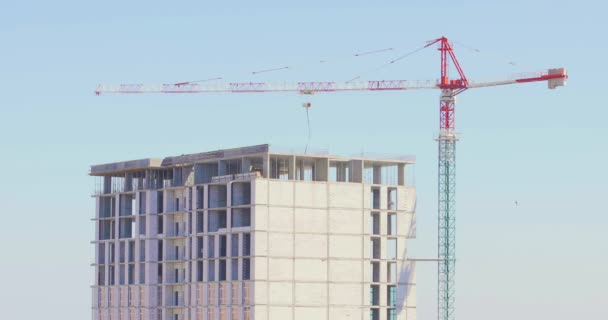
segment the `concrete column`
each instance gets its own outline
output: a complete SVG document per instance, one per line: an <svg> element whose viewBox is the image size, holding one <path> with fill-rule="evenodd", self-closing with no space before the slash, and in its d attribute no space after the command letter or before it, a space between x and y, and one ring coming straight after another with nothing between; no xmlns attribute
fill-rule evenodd
<svg viewBox="0 0 608 320"><path fill-rule="evenodd" d="M381 187L380 188L380 209L385 210L389 209L388 208L388 192L387 187L383 186ZM386 214L383 215L386 216ZM385 234L387 233L382 233Z"/></svg>
<svg viewBox="0 0 608 320"><path fill-rule="evenodd" d="M119 243L120 225L119 221L120 213L119 209L120 207L120 197L118 194L114 196L115 201L114 202L114 212L115 214L113 218L115 225L113 238L112 242L114 243L114 252L112 253L114 257L114 283L115 287L110 290L114 290L114 300L119 301L115 299L117 299L118 295L118 286L120 278L119 279L120 273L120 241Z"/></svg>
<svg viewBox="0 0 608 320"><path fill-rule="evenodd" d="M228 171L226 169L226 160L219 160L218 165L218 175L221 176L226 175Z"/></svg>
<svg viewBox="0 0 608 320"><path fill-rule="evenodd" d="M373 183L376 184L381 184L381 165L375 165L377 164L373 165Z"/></svg>
<svg viewBox="0 0 608 320"><path fill-rule="evenodd" d="M133 177L132 173L126 173L124 183L125 183L124 190L125 191L132 191L133 189Z"/></svg>
<svg viewBox="0 0 608 320"><path fill-rule="evenodd" d="M314 166L315 164L315 177L313 177L313 180L318 181L328 181L329 179L329 159L327 158L316 159Z"/></svg>
<svg viewBox="0 0 608 320"><path fill-rule="evenodd" d="M157 200L158 194L156 190L146 191L146 199L147 219L146 232L147 238L145 245L145 292L144 303L150 308L156 307L157 303L157 287L150 285L158 283L157 275L158 265L155 261L158 261L158 240L156 240L158 227L157 224Z"/></svg>
<svg viewBox="0 0 608 320"><path fill-rule="evenodd" d="M363 180L363 175L364 161L362 160L352 160L350 161L351 165L351 173L350 182L361 183Z"/></svg>
<svg viewBox="0 0 608 320"><path fill-rule="evenodd" d="M130 243L131 245L131 240L129 240L124 242L125 246L125 260L126 264L124 266L124 272L125 276L124 281L125 279L125 285L128 285L129 283L129 266L131 263L129 260L131 248Z"/></svg>
<svg viewBox="0 0 608 320"><path fill-rule="evenodd" d="M135 216L136 226L135 243L134 250L135 248L134 256L135 266L133 275L135 284L139 283L141 269L140 271L141 264L140 266L141 261L140 256L141 249L140 234L140 228L142 228L142 218L139 212L140 212L139 208L140 204L140 192L135 192Z"/></svg>
<svg viewBox="0 0 608 320"><path fill-rule="evenodd" d="M233 182L231 181L226 184L226 193L227 191L226 200L226 228L229 233L232 227L232 207L231 209L232 203L232 186Z"/></svg>
<svg viewBox="0 0 608 320"><path fill-rule="evenodd" d="M187 187L184 192L185 194L185 199L186 199L184 204L185 208L185 211L190 211L196 206L192 205L195 204L192 200L194 197L194 187Z"/></svg>
<svg viewBox="0 0 608 320"><path fill-rule="evenodd" d="M103 179L103 192L104 194L108 194L111 193L111 176L104 176Z"/></svg>
<svg viewBox="0 0 608 320"><path fill-rule="evenodd" d="M290 168L289 169L289 174L288 176L289 180L295 180L296 178L296 157L295 155L291 157L289 161Z"/></svg>
<svg viewBox="0 0 608 320"><path fill-rule="evenodd" d="M104 250L105 259L104 278L104 282L107 287L109 284L109 279L110 273L109 268L110 262L109 264L110 259L110 255L113 255L114 253L110 251L110 243L114 241L109 241L105 243ZM103 298L107 298L107 296Z"/></svg>
<svg viewBox="0 0 608 320"><path fill-rule="evenodd" d="M264 172L263 173L263 177L267 177L266 178L270 177L270 158L269 154L265 154L263 158L263 168Z"/></svg>
<svg viewBox="0 0 608 320"><path fill-rule="evenodd" d="M99 251L99 240L100 242L99 234L99 230L100 224L99 220L96 220L95 223L95 239L95 261L99 261L100 252ZM95 196L95 219L99 219L100 215L100 199L98 195L96 198ZM95 265L95 285L99 285L98 281L99 273L99 265Z"/></svg>
<svg viewBox="0 0 608 320"><path fill-rule="evenodd" d="M244 158L241 158L241 173L246 173L250 172L250 163L251 163L250 159L246 158L242 157Z"/></svg>
<svg viewBox="0 0 608 320"><path fill-rule="evenodd" d="M239 233L237 239L238 243L239 242L237 255L240 257L244 256L243 255L243 245L242 247L243 241L243 233ZM239 266L238 268L237 275L238 279L243 279L242 270L242 264L243 266L242 258L239 258L238 261ZM252 264L252 260L250 260L250 267ZM252 237L253 237L254 236L249 236ZM252 241L249 242L252 243ZM252 238L250 239L253 240Z"/></svg>
<svg viewBox="0 0 608 320"><path fill-rule="evenodd" d="M206 230L208 230L208 215L209 199L209 195L208 197L209 191L209 185L205 185L204 187L204 191L203 192L205 196L204 197L203 206L204 210L203 217L203 230L206 234Z"/></svg>

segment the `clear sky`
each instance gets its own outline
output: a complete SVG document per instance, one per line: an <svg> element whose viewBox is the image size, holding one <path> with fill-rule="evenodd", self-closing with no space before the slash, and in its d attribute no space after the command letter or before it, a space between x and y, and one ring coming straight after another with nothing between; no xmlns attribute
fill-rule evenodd
<svg viewBox="0 0 608 320"><path fill-rule="evenodd" d="M457 42L454 49L470 79L499 78L520 72L564 66L570 71L569 85L549 91L544 83L471 90L458 96L457 127L463 138L458 144L457 197L457 319L608 319L608 275L607 206L608 110L605 97L607 8L602 1L314 1L69 1L3 1L0 5L0 143L2 176L0 210L0 318L81 320L90 318L93 248L93 179L87 176L90 164L150 157L158 157L263 143L303 148L307 134L302 102L311 101L312 144L346 156L363 151L417 155L416 182L418 189L418 239L412 243L411 256L428 257L436 255L436 134L438 130L438 92L360 93L318 95L309 99L295 94L229 95L148 95L96 96L92 93L99 82L174 82L222 77L228 81L309 80L347 80L361 74L363 79L437 79L439 71L439 53L431 47L379 71L367 72L429 40L444 35ZM418 319L436 319L436 266L429 262L418 267ZM251 71L284 66L291 69L252 76ZM353 58L352 54L395 47L393 51Z"/></svg>

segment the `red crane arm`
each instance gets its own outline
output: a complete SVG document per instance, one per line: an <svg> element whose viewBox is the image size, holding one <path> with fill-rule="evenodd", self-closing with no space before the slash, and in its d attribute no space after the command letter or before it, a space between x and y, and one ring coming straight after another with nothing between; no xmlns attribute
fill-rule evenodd
<svg viewBox="0 0 608 320"><path fill-rule="evenodd" d="M553 89L559 86L564 86L568 77L566 69L562 68L557 68L555 69L550 69L546 71L533 73L519 74L514 76L509 79L504 80L481 82L469 82L467 88L477 88L484 87L505 85L532 82L547 81L549 89Z"/></svg>

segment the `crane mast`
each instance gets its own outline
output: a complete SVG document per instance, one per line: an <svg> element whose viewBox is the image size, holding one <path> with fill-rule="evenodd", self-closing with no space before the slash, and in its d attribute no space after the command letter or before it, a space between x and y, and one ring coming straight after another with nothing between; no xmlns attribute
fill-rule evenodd
<svg viewBox="0 0 608 320"><path fill-rule="evenodd" d="M565 68L557 68L518 76L514 78L485 82L470 82L465 75L454 53L452 45L445 36L428 42L425 47L437 44L441 55L441 75L438 81L381 80L369 81L351 81L341 82L331 81L309 82L281 82L277 83L257 82L218 82L214 83L184 82L169 84L98 84L95 94L187 93L250 93L273 92L295 92L305 94L322 92L363 91L381 91L435 89L440 89L440 102L439 133L437 137L438 147L438 289L438 320L455 320L455 233L456 145L458 138L455 129L455 101L458 94L468 89L543 81L547 81L549 90L565 85L568 77ZM453 79L449 77L450 61L459 76Z"/></svg>
<svg viewBox="0 0 608 320"><path fill-rule="evenodd" d="M445 89L441 91L440 104L440 131L437 139L438 143L438 320L454 320L455 268L455 196L456 144L457 138L454 125L455 98L454 89Z"/></svg>
<svg viewBox="0 0 608 320"><path fill-rule="evenodd" d="M455 221L456 153L456 143L458 139L455 130L455 96L467 89L468 81L454 53L451 45L446 38L442 37L431 42L429 44L439 43L439 50L441 54L441 76L439 85L441 89L440 102L440 117L438 141L438 298L438 320L454 320L455 298ZM449 78L449 64L452 60L460 78L453 80Z"/></svg>

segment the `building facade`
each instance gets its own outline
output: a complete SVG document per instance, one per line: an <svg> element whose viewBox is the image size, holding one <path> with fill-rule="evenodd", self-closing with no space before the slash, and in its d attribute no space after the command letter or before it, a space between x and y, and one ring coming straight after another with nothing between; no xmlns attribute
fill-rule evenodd
<svg viewBox="0 0 608 320"><path fill-rule="evenodd" d="M91 166L90 174L96 178L95 253L95 282L93 286L93 320L347 320L416 320L415 263L407 260L407 240L415 238L415 188L406 184L406 171L415 159L408 157L377 158L359 157L346 158L320 154L298 154L274 151L269 144L157 159L146 159Z"/></svg>

